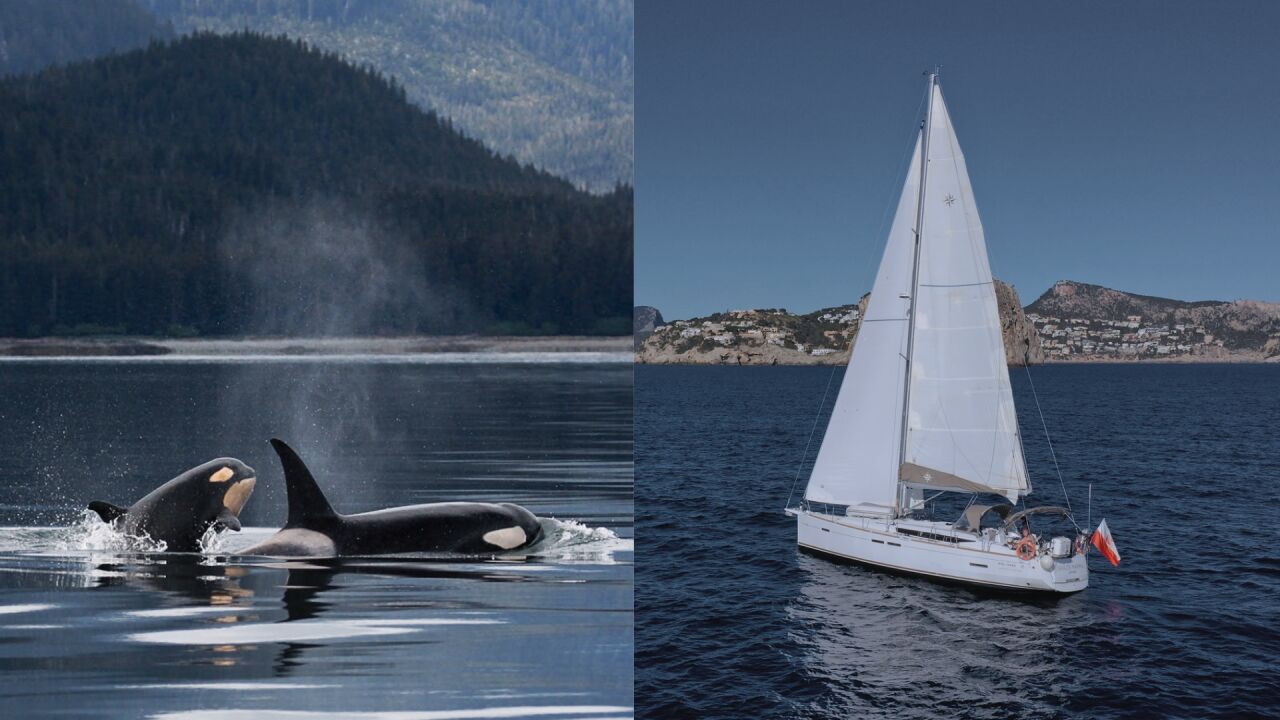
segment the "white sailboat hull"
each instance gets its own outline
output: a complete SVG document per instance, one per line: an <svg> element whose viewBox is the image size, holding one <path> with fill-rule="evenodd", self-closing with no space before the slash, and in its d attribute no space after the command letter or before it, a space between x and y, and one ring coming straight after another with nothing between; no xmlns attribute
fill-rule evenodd
<svg viewBox="0 0 1280 720"><path fill-rule="evenodd" d="M885 518L833 516L804 510L792 510L798 521L798 543L801 548L841 559L942 580L1011 591L1070 593L1085 589L1088 585L1087 555L1077 553L1064 558L1022 560L1011 547L967 534L949 533L966 540L955 542L926 538L906 533L931 529L939 535L948 533L944 524Z"/></svg>

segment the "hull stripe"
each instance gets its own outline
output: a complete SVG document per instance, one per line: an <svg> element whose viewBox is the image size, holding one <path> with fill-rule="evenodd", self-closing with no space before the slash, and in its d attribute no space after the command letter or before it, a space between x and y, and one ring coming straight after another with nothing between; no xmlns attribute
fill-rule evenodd
<svg viewBox="0 0 1280 720"><path fill-rule="evenodd" d="M1085 589L1073 590L1063 590L1030 586L1011 585L1002 583L989 582L891 565L846 555L819 548L801 543L797 543L800 547L821 555L845 559L859 563L895 570L902 572L921 576L942 578L968 584L1012 590L1042 592L1064 594Z"/></svg>

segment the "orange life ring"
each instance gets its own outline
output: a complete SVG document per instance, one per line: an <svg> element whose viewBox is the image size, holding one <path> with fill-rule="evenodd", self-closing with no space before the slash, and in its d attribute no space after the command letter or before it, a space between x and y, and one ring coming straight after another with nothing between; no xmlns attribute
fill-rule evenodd
<svg viewBox="0 0 1280 720"><path fill-rule="evenodd" d="M1036 556L1037 552L1036 540L1032 535L1026 535L1016 545L1017 556L1022 560L1031 560Z"/></svg>

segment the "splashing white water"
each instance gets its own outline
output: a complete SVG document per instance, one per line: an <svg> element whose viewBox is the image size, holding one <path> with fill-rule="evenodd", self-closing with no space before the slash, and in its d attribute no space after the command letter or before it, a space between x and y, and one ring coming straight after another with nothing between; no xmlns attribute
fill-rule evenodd
<svg viewBox="0 0 1280 720"><path fill-rule="evenodd" d="M228 544L225 539L228 533L211 525L202 536L199 541L200 553L204 555L211 555L224 554L229 552Z"/></svg>
<svg viewBox="0 0 1280 720"><path fill-rule="evenodd" d="M104 522L97 514L90 510L83 510L78 521L64 530L55 542L53 549L62 552L74 551L107 552L164 552L167 546L166 542L150 538L145 532L140 535L129 535L112 524Z"/></svg>
<svg viewBox="0 0 1280 720"><path fill-rule="evenodd" d="M612 564L616 562L614 553L631 551L634 547L631 540L618 537L614 531L604 527L591 527L575 520L559 520L552 518L540 518L545 536L532 550L539 558L556 562L578 562Z"/></svg>
<svg viewBox="0 0 1280 720"><path fill-rule="evenodd" d="M86 510L68 527L0 527L0 553L12 553L100 558L106 556L160 553L165 551L167 544L144 535L134 537L101 520L94 512ZM544 536L535 546L509 555L531 556L550 563L597 563L612 564L619 561L614 555L633 551L633 540L619 536L610 528L590 526L578 521L540 518ZM209 529L200 540L201 563L220 564L243 548L265 539L275 532L275 528L246 527L241 534Z"/></svg>
<svg viewBox="0 0 1280 720"><path fill-rule="evenodd" d="M576 520L560 520L552 518L547 518L543 519L551 524L551 531L555 533L553 541L556 547L567 547L589 543L612 541L619 539L616 533L608 528L602 527L591 527ZM544 524L544 533L549 529Z"/></svg>

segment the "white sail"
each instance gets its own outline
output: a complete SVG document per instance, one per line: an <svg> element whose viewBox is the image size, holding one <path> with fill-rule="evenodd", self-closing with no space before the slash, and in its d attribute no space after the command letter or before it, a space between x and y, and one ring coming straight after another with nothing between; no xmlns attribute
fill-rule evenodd
<svg viewBox="0 0 1280 720"><path fill-rule="evenodd" d="M806 498L809 502L859 506L872 512L891 513L896 506L900 460L908 318L914 258L914 235L920 174L921 146L919 136L866 312L806 490Z"/></svg>
<svg viewBox="0 0 1280 720"><path fill-rule="evenodd" d="M1014 502L1029 490L1007 367L996 299L983 233L964 160L939 88L933 86L932 109L915 314L906 450L899 478L912 486L999 493ZM897 416L885 415L886 422Z"/></svg>

